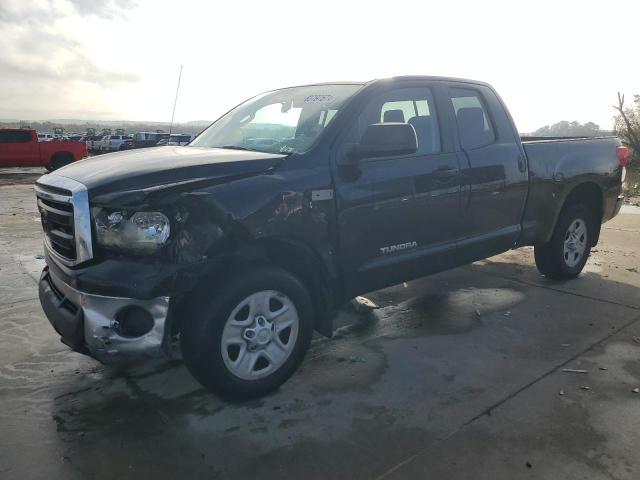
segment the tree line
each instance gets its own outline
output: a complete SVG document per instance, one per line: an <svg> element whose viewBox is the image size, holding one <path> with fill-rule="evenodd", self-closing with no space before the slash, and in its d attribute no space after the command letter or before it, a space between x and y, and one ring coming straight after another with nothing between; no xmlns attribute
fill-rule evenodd
<svg viewBox="0 0 640 480"><path fill-rule="evenodd" d="M614 132L600 130L600 126L592 122L581 123L576 121L561 121L552 125L546 125L532 132L530 136L539 137L559 137L582 136L590 137L602 135L609 135L614 134L620 137L622 143L629 148L631 156L630 168L636 170L640 170L640 95L634 95L631 105L625 102L625 96L619 93L618 94L617 104L613 106L617 113L614 119Z"/></svg>

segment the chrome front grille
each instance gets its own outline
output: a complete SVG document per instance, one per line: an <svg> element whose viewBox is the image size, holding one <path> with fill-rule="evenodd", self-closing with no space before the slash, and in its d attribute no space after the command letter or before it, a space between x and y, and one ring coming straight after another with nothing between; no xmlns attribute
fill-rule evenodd
<svg viewBox="0 0 640 480"><path fill-rule="evenodd" d="M45 246L50 254L56 259L65 265L72 266L86 261L92 258L91 226L87 188L77 181L53 174L43 175L36 183L35 190L43 228L45 235Z"/></svg>
<svg viewBox="0 0 640 480"><path fill-rule="evenodd" d="M75 246L73 206L69 203L60 202L42 198L38 198L38 208L40 212L43 229L52 249L70 262L77 260L77 254Z"/></svg>

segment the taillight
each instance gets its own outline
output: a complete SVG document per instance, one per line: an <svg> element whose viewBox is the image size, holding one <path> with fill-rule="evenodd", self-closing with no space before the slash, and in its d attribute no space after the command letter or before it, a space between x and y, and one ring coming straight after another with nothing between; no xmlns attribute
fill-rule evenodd
<svg viewBox="0 0 640 480"><path fill-rule="evenodd" d="M616 149L616 154L620 164L622 167L626 167L629 161L629 151L627 147L625 146L617 146Z"/></svg>

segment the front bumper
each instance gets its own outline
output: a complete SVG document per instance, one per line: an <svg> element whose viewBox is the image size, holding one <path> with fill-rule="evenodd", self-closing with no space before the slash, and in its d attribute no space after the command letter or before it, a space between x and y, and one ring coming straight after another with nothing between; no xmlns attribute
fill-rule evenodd
<svg viewBox="0 0 640 480"><path fill-rule="evenodd" d="M619 195L616 199L616 203L615 203L613 212L611 218L612 218L618 215L624 202L624 197L623 195Z"/></svg>
<svg viewBox="0 0 640 480"><path fill-rule="evenodd" d="M170 298L163 296L144 300L122 297L105 296L85 293L73 288L52 273L46 266L39 281L39 298L44 311L53 327L61 336L61 340L73 350L90 355L104 363L111 363L130 358L144 356L159 356L163 351ZM125 337L117 333L117 316L125 307L140 307L148 312L153 319L153 326L146 334L136 337Z"/></svg>

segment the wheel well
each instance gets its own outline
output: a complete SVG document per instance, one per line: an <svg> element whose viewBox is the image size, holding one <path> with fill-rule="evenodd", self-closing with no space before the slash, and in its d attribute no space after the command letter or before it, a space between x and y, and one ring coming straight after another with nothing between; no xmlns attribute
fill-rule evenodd
<svg viewBox="0 0 640 480"><path fill-rule="evenodd" d="M52 164L57 161L66 162L64 161L72 162L74 159L73 154L69 152L65 151L61 152L57 152L52 155L50 162Z"/></svg>
<svg viewBox="0 0 640 480"><path fill-rule="evenodd" d="M590 182L579 185L573 188L566 198L563 204L562 211L570 205L578 203L583 203L593 212L596 232L593 242L594 247L597 243L599 238L601 227L603 212L603 195L601 189L597 184Z"/></svg>
<svg viewBox="0 0 640 480"><path fill-rule="evenodd" d="M309 291L313 302L316 315L315 322L315 329L322 334L329 337L333 334L332 319L334 309L335 295L330 287L329 274L322 261L312 248L298 241L285 238L268 238L257 242L258 251L262 252L266 261L270 265L277 266L286 270L298 277Z"/></svg>
<svg viewBox="0 0 640 480"><path fill-rule="evenodd" d="M234 252L229 254L224 261L213 270L206 273L205 278L198 281L202 285L206 285L209 292L228 280L228 272L237 275L257 267L271 266L281 268L288 271L301 280L311 295L315 313L314 324L315 330L324 335L330 337L333 331L332 321L336 302L336 295L331 286L328 273L322 261L312 248L301 242L286 238L268 238L239 244ZM187 311L198 306L192 304L193 299L198 297L202 292L198 289L191 294L187 294L177 299L174 306L176 311ZM171 326L172 335L179 332L182 327L182 321L179 317Z"/></svg>

